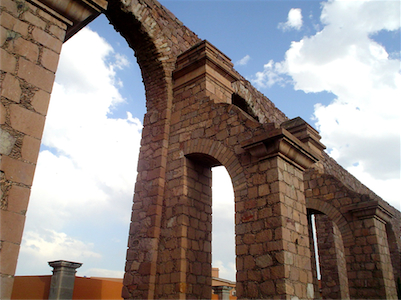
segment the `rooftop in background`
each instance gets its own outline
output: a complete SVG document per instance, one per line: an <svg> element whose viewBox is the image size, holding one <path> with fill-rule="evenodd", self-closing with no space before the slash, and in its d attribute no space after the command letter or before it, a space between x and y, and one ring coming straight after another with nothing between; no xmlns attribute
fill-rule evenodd
<svg viewBox="0 0 401 300"><path fill-rule="evenodd" d="M72 299L122 299L121 292L123 285L123 278L89 277L77 277L75 279L74 290ZM48 299L52 275L46 275L42 276L36 275L31 276L15 276L15 279L11 299ZM231 287L229 300L235 300L235 282L220 278L219 277L219 268L212 268L212 287ZM214 293L211 299L219 299L218 295Z"/></svg>

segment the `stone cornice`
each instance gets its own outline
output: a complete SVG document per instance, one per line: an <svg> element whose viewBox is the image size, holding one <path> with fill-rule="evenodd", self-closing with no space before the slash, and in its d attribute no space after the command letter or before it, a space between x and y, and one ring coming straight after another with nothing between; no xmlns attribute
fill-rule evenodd
<svg viewBox="0 0 401 300"><path fill-rule="evenodd" d="M317 156L313 154L308 146L304 144L288 131L286 129L277 127L273 124L269 124L268 126L265 126L266 131L261 135L255 138L246 141L242 144L242 148L250 152L250 154L259 160L263 160L272 157L279 156L293 164L302 170L309 168L320 159Z"/></svg>
<svg viewBox="0 0 401 300"><path fill-rule="evenodd" d="M27 0L35 5L40 7L49 13L54 17L64 22L67 26L67 30L66 34L65 41L67 40L84 27L94 19L102 12L107 9L108 0L62 0L64 1L56 0Z"/></svg>
<svg viewBox="0 0 401 300"><path fill-rule="evenodd" d="M239 79L238 75L233 70L233 65L230 59L205 39L203 41L194 46L182 54L177 59L175 72L174 70L173 77L175 82L174 89L178 88L183 85L195 80L203 76L211 77L218 82L226 86L228 90L232 90L231 83Z"/></svg>
<svg viewBox="0 0 401 300"><path fill-rule="evenodd" d="M314 153L316 155L320 158L322 158L322 151L327 148L320 141L321 137L317 131L310 125L301 118L299 117L287 121L281 124L281 127L287 130L297 138L311 149Z"/></svg>
<svg viewBox="0 0 401 300"><path fill-rule="evenodd" d="M51 261L47 263L52 267L56 269L56 268L60 268L64 267L65 268L74 269L74 270L82 266L82 263L72 262L63 260L60 260L56 261Z"/></svg>
<svg viewBox="0 0 401 300"><path fill-rule="evenodd" d="M343 213L349 212L354 216L359 219L375 218L379 220L384 223L388 222L393 218L393 214L388 210L378 201L365 201L367 202L362 202L354 204L349 205L342 208L341 211Z"/></svg>

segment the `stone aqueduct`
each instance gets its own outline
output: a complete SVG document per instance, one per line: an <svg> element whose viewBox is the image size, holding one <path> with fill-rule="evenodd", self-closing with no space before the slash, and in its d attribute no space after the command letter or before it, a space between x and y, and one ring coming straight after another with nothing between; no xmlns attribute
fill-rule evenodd
<svg viewBox="0 0 401 300"><path fill-rule="evenodd" d="M134 51L141 69L146 92L147 108L144 123L125 269L123 297L133 299L172 298L176 299L211 298L211 166L225 165L232 180L235 196L237 294L239 298L255 298L306 299L319 298L310 221L311 214L316 214L319 253L322 261L322 297L327 298L397 299L397 281L401 275L400 259L401 243L400 237L401 213L381 199L355 179L324 152L318 133L300 118L290 120L234 70L229 59L207 41L202 41L170 12L154 0L1 0L0 54L1 58L1 237L1 299L10 297L31 186L58 59L62 43L103 12Z"/></svg>

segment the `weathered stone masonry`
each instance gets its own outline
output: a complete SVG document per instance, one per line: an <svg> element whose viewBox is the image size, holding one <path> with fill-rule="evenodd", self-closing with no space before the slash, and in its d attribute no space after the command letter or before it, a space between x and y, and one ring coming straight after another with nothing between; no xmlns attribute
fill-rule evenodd
<svg viewBox="0 0 401 300"><path fill-rule="evenodd" d="M290 120L234 70L230 59L209 43L201 40L164 7L154 0L65 0L0 0L1 102L0 110L1 162L1 298L9 299L20 245L29 196L49 100L62 43L102 12L133 48L142 72L147 101L128 247L122 297L140 299L167 298L175 299L209 298L211 294L211 167L225 165L232 180L235 196L237 294L239 298L319 298L311 228L311 214L315 216L321 265L323 298L397 298L395 280L400 277L401 213L375 195L325 154L318 133L300 118Z"/></svg>
<svg viewBox="0 0 401 300"><path fill-rule="evenodd" d="M1 100L0 110L1 162L0 180L1 184L1 248L0 252L1 292L1 299L10 298L13 278L15 271L24 224L26 211L45 120L59 55L65 35L67 25L53 14L43 10L33 2L1 0L0 30Z"/></svg>

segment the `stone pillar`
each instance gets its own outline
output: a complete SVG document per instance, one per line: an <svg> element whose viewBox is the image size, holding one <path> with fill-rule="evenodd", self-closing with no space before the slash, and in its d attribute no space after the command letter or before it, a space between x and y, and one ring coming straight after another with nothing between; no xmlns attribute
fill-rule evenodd
<svg viewBox="0 0 401 300"><path fill-rule="evenodd" d="M230 291L234 288L227 286L214 286L213 289L214 293L218 295L218 299L221 300L229 300L230 295Z"/></svg>
<svg viewBox="0 0 401 300"><path fill-rule="evenodd" d="M318 152L302 142L289 132L293 127L290 120L279 128L272 124L265 126L265 135L245 142L242 147L249 151L253 158L258 160L258 168L253 168L254 172L252 182L257 183L255 193L262 197L258 201L265 200L265 208L253 211L249 209L237 214L236 220L237 228L237 241L242 240L244 245L237 245L237 293L239 298L268 298L287 299L296 297L300 299L315 299L312 274L310 242L303 181L303 171L318 161ZM253 240L260 245L264 252L255 256L247 246L248 240ZM263 230L254 234L255 225L263 226ZM266 174L266 182L260 180L262 174ZM301 118L295 123L305 123ZM248 227L246 223L251 223ZM309 136L308 132L304 133Z"/></svg>
<svg viewBox="0 0 401 300"><path fill-rule="evenodd" d="M1 283L1 299L10 299L12 287L23 230L30 193L49 101L61 48L64 38L67 25L49 13L36 6L34 2L22 1L1 0L0 57L1 61L0 66L2 74L0 78L1 85L0 124L0 148L1 162L0 171L1 193L1 249L0 253Z"/></svg>
<svg viewBox="0 0 401 300"><path fill-rule="evenodd" d="M48 0L1 0L0 31L0 66L1 70L0 83L1 88L0 119L0 175L1 191L0 213L1 225L0 238L1 242L0 261L0 299L10 299L12 287L28 204L34 174L49 102L62 45L67 35L71 36L100 13L102 4L104 9L108 3L104 0L91 0L83 2L79 0L58 1ZM93 2L99 2L96 6Z"/></svg>
<svg viewBox="0 0 401 300"><path fill-rule="evenodd" d="M159 282L157 286L157 298L166 298L170 295L174 295L175 299L190 299L194 298L203 299L209 298L212 292L211 265L211 245L212 197L211 188L212 176L211 167L205 163L200 163L195 160L184 157L180 160L182 164L182 178L171 178L169 185L175 195L166 201L165 221L163 220L162 238L159 247Z"/></svg>
<svg viewBox="0 0 401 300"><path fill-rule="evenodd" d="M62 260L57 261L52 261L48 264L53 268L53 273L51 281L50 290L48 299L66 299L64 300L72 299L74 288L76 269L81 267L82 263L71 262Z"/></svg>
<svg viewBox="0 0 401 300"><path fill-rule="evenodd" d="M355 244L348 246L348 251L353 257L346 262L349 264L348 269L353 271L348 273L351 298L370 299L397 299L397 294L386 231L386 223L392 218L392 214L387 210L377 201L367 201L343 207L343 212L349 212L354 217L353 226L358 229L354 231Z"/></svg>

